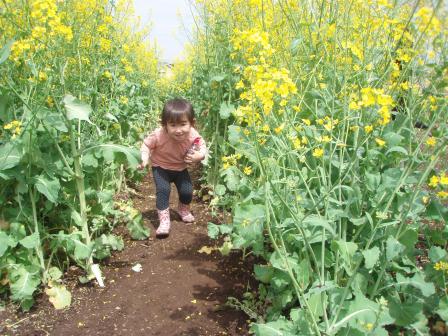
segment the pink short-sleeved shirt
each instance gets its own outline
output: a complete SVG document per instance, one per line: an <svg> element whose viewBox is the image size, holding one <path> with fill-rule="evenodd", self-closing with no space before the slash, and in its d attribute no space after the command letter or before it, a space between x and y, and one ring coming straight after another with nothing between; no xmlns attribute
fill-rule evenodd
<svg viewBox="0 0 448 336"><path fill-rule="evenodd" d="M180 142L174 140L169 136L164 128L160 127L155 130L148 136L144 139L141 148L141 156L143 165L147 164L150 158L153 167L159 167L170 170L179 171L184 170L187 166L184 160L186 153L192 146L193 142L198 143L199 150L205 157L206 151L206 147L205 142L198 132L192 127L191 127L189 136L184 141Z"/></svg>

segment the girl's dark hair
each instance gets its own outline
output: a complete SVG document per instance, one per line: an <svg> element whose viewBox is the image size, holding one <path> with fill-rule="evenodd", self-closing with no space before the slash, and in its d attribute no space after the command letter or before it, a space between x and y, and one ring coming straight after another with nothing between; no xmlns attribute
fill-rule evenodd
<svg viewBox="0 0 448 336"><path fill-rule="evenodd" d="M192 104L188 100L180 98L176 98L170 100L166 102L162 111L161 120L161 125L166 126L170 122L176 123L180 121L183 116L186 116L189 122L194 126L194 110Z"/></svg>

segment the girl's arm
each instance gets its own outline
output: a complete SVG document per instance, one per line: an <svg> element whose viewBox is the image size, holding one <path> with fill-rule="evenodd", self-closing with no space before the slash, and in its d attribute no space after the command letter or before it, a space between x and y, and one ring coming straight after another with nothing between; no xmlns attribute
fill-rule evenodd
<svg viewBox="0 0 448 336"><path fill-rule="evenodd" d="M151 155L151 150L155 148L156 142L156 137L154 133L152 133L144 139L140 149L142 162L141 164L141 168L143 168L147 166Z"/></svg>

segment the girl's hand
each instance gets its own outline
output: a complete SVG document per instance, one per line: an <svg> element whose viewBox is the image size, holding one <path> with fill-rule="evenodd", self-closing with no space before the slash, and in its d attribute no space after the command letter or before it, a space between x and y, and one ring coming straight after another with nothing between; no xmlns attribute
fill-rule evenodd
<svg viewBox="0 0 448 336"><path fill-rule="evenodd" d="M204 158L203 154L198 151L194 151L194 152L190 154L190 153L185 156L184 162L188 164L192 163L196 163L202 161Z"/></svg>

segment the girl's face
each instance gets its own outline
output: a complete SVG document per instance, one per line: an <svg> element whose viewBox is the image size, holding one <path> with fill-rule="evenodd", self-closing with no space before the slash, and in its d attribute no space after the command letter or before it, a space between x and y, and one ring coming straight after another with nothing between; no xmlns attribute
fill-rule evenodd
<svg viewBox="0 0 448 336"><path fill-rule="evenodd" d="M177 122L172 121L168 121L168 122L165 128L169 136L174 140L180 142L186 140L190 132L191 126L192 126L190 122L186 116L182 116Z"/></svg>

